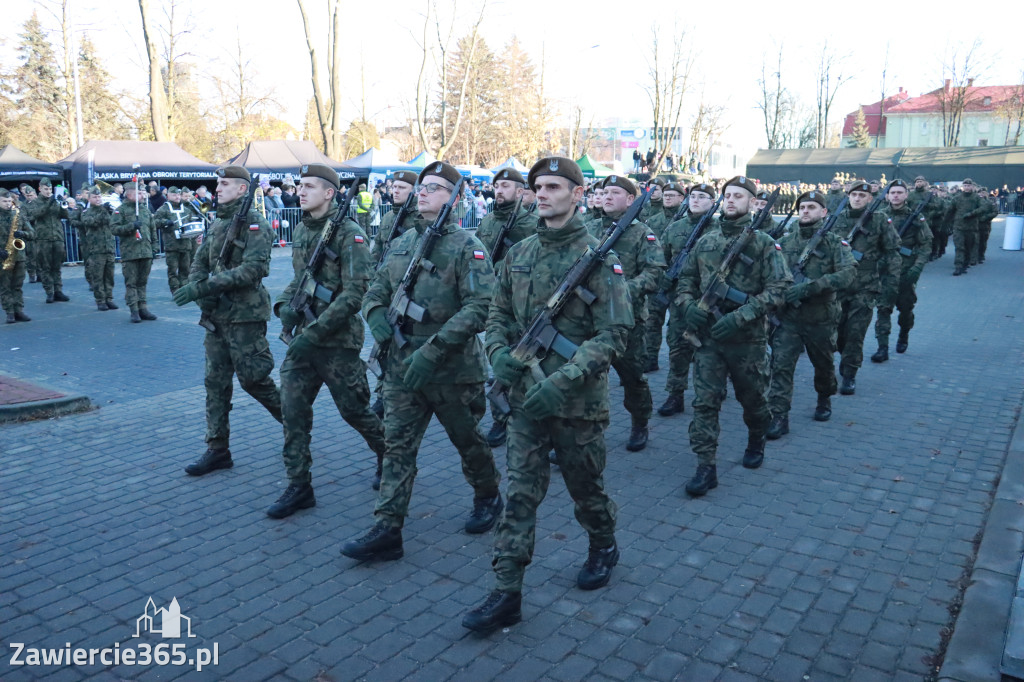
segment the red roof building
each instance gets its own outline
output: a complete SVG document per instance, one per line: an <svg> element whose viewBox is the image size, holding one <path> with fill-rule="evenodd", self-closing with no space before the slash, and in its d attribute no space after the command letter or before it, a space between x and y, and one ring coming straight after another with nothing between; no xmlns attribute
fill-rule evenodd
<svg viewBox="0 0 1024 682"><path fill-rule="evenodd" d="M866 105L861 105L865 118L869 133L873 137L877 135L884 137L886 133L886 120L882 117L883 105L883 100ZM910 94L900 87L898 93L884 99L884 111L887 115L893 108L910 99ZM841 146L848 146L847 138L852 139L853 131L856 125L857 112L856 110L845 117L842 135L843 140Z"/></svg>

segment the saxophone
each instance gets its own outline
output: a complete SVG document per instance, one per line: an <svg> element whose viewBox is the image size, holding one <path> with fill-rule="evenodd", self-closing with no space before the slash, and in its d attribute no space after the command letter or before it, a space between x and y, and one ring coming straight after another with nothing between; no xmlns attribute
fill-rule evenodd
<svg viewBox="0 0 1024 682"><path fill-rule="evenodd" d="M8 254L2 265L2 270L9 270L13 268L15 263L14 258L17 251L23 251L25 248L25 241L19 238L15 238L14 234L17 230L17 225L19 212L18 209L14 209L7 241L5 249Z"/></svg>

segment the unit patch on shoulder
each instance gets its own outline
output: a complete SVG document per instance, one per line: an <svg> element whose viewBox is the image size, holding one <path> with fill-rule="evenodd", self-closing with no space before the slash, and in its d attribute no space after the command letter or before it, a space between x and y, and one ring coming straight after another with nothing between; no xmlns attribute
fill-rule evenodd
<svg viewBox="0 0 1024 682"><path fill-rule="evenodd" d="M657 237L653 234L648 234L647 237L647 241L652 242L653 242L657 241Z"/></svg>
<svg viewBox="0 0 1024 682"><path fill-rule="evenodd" d="M259 224L250 224L249 229L251 231L258 231L260 228Z"/></svg>
<svg viewBox="0 0 1024 682"><path fill-rule="evenodd" d="M354 238L355 243L359 243L361 244L365 242L363 236L359 235L355 235Z"/></svg>
<svg viewBox="0 0 1024 682"><path fill-rule="evenodd" d="M475 250L474 249L473 254L474 259L483 260L486 258L484 251L480 250Z"/></svg>

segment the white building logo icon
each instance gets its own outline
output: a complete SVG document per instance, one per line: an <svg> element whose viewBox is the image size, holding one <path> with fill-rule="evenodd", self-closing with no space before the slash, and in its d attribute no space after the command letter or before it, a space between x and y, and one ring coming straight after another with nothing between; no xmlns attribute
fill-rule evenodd
<svg viewBox="0 0 1024 682"><path fill-rule="evenodd" d="M182 638L182 620L185 624L185 631L188 638L196 637L191 632L191 619L186 616L182 615L180 607L175 596L167 608L157 609L152 598L148 598L143 615L137 619L137 627L134 637L140 637L145 631L154 634L159 634L164 638ZM159 628L155 623L159 616Z"/></svg>

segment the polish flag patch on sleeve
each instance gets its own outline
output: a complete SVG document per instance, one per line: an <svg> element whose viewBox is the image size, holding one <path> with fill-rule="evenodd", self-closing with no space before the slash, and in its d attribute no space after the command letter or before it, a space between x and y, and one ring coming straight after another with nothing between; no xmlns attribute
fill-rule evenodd
<svg viewBox="0 0 1024 682"><path fill-rule="evenodd" d="M486 258L484 251L480 250L475 250L474 249L473 254L474 259L483 260Z"/></svg>
<svg viewBox="0 0 1024 682"><path fill-rule="evenodd" d="M651 242L655 242L657 239L655 235L653 234L648 234L647 237L647 241Z"/></svg>
<svg viewBox="0 0 1024 682"><path fill-rule="evenodd" d="M613 272L618 275L622 275L623 271L621 265L616 263L617 264L613 264Z"/></svg>
<svg viewBox="0 0 1024 682"><path fill-rule="evenodd" d="M355 235L354 238L355 243L359 243L360 244L365 243L365 242L364 238L360 235Z"/></svg>
<svg viewBox="0 0 1024 682"><path fill-rule="evenodd" d="M850 246L849 242L844 239L842 240L841 241L842 245L845 246L849 247Z"/></svg>
<svg viewBox="0 0 1024 682"><path fill-rule="evenodd" d="M259 224L250 224L249 229L251 231L258 231L260 228Z"/></svg>
<svg viewBox="0 0 1024 682"><path fill-rule="evenodd" d="M782 250L780 245L776 242L774 245L776 250L780 251Z"/></svg>

